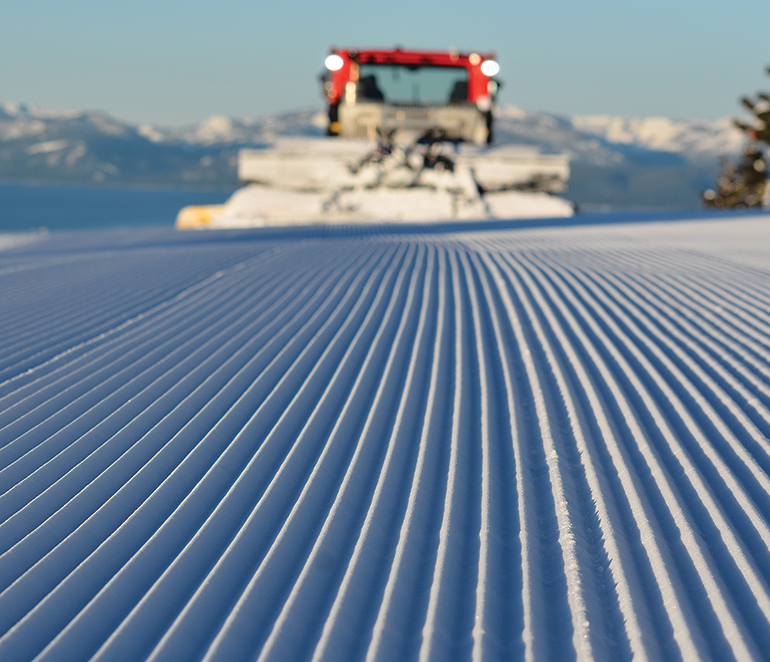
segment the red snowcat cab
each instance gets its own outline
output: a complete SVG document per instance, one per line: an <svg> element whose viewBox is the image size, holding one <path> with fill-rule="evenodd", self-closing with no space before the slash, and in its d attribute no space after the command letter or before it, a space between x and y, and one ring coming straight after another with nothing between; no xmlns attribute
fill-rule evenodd
<svg viewBox="0 0 770 662"><path fill-rule="evenodd" d="M492 54L424 51L395 49L364 50L332 48L325 62L328 72L322 78L329 116L328 134L350 138L367 138L374 141L378 136L378 130L394 133L396 140L410 139L435 129L442 132L446 140L461 142L488 143L492 141L492 109L499 85L495 77L500 69Z"/></svg>
<svg viewBox="0 0 770 662"><path fill-rule="evenodd" d="M180 228L229 228L312 224L381 223L411 223L568 216L574 213L574 205L554 194L564 191L569 177L569 159L567 154L544 154L532 146L492 145L493 106L500 83L494 78L500 69L492 54L423 51L342 49L333 48L325 61L328 72L322 76L329 117L328 134L336 137L277 136L264 148L239 150L237 175L244 184L224 205L182 208L175 224Z"/></svg>

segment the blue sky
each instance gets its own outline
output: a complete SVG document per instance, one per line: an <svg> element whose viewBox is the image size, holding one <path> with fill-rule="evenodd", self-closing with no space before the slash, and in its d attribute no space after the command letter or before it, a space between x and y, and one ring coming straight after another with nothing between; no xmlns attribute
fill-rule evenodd
<svg viewBox="0 0 770 662"><path fill-rule="evenodd" d="M498 2L448 0L438 3L391 0L386 3L364 3L351 0L283 0L279 2L149 0L115 3L102 0L0 0L0 101L23 101L51 107L102 110L125 121L170 126L192 124L212 115L257 117L322 103L317 78L329 45L374 46L496 51L501 65L502 103L565 114L663 115L681 119L712 118L741 114L737 97L770 87L764 68L770 64L770 1L738 0L731 4L709 0L538 0Z"/></svg>

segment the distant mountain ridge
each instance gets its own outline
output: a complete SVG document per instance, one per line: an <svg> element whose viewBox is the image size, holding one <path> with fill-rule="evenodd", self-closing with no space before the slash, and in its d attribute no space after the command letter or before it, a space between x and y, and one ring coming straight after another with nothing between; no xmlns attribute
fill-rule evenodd
<svg viewBox="0 0 770 662"><path fill-rule="evenodd" d="M214 116L194 126L170 129L148 125L132 125L100 112L50 109L28 104L8 102L0 105L0 181L75 184L237 187L236 156L240 147L261 147L280 135L324 135L325 113L313 107L264 118L242 119ZM661 117L633 118L606 116L563 116L505 105L498 110L495 132L496 143L533 145L549 152L566 152L572 156L572 178L567 197L581 204L644 207L697 205L700 191L714 183L721 156L735 156L743 145L743 135L728 119L683 121Z"/></svg>

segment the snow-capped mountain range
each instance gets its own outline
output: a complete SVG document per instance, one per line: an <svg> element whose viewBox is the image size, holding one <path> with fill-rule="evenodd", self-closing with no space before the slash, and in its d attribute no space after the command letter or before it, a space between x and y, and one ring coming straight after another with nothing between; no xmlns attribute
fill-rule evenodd
<svg viewBox="0 0 770 662"><path fill-rule="evenodd" d="M264 145L279 135L323 135L325 114L315 107L264 118L250 119L212 117L197 125L172 129L146 125L134 126L99 112L51 109L13 102L0 104L0 181L84 184L145 184L175 186L236 187L237 181L235 165L238 148ZM632 118L605 116L568 116L525 110L507 104L498 110L495 142L534 145L548 152L566 152L572 156L572 178L569 196L580 203L637 206L685 205L696 203L699 191L713 183L722 156L733 157L742 148L743 136L730 119L683 121L662 117Z"/></svg>
<svg viewBox="0 0 770 662"><path fill-rule="evenodd" d="M520 140L530 141L572 154L575 160L600 165L609 165L633 158L632 153L657 152L678 155L690 161L698 162L736 153L740 150L744 140L742 132L733 126L732 119L682 121L664 117L634 118L604 115L596 116L562 116L536 111L526 111L514 106L503 106L497 116L498 137L506 142Z"/></svg>

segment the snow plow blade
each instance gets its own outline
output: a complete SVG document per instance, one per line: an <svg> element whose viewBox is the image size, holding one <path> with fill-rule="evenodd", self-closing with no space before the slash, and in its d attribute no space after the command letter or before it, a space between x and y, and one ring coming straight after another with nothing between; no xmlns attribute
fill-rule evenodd
<svg viewBox="0 0 770 662"><path fill-rule="evenodd" d="M216 216L220 215L224 210L224 205L201 205L197 206L186 206L177 215L175 226L179 229L193 229L207 226L212 220Z"/></svg>
<svg viewBox="0 0 770 662"><path fill-rule="evenodd" d="M418 222L571 216L575 210L571 203L553 195L565 189L569 175L569 161L565 155L540 153L533 148L508 146L492 147L444 142L440 133L430 132L414 143L406 145L393 142L386 136L378 143L355 139L289 138L277 140L269 149L241 149L238 166L239 178L248 185L238 191L223 206L183 208L177 219L176 227L182 229L380 222Z"/></svg>

